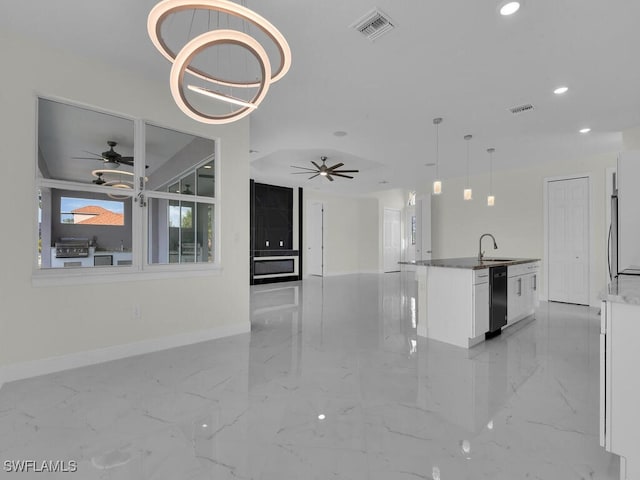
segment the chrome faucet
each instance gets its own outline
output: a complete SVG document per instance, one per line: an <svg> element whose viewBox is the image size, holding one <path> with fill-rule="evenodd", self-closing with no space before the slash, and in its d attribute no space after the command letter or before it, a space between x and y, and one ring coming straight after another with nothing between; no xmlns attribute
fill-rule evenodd
<svg viewBox="0 0 640 480"><path fill-rule="evenodd" d="M492 238L493 242L493 248L496 249L498 248L497 244L493 235L488 233L487 233L480 235L479 243L478 262L482 262L484 254L481 243L482 243L482 239L486 236L488 236Z"/></svg>

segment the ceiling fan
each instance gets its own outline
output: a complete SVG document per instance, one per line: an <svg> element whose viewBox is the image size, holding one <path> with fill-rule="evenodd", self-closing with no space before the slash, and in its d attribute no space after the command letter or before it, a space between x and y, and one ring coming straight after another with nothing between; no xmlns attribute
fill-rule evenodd
<svg viewBox="0 0 640 480"><path fill-rule="evenodd" d="M300 167L292 165L291 167L300 169L306 171L300 172L292 172L292 174L314 174L308 179L313 179L319 175L325 177L330 181L334 181L333 176L353 179L353 176L345 175L345 173L358 173L360 170L337 170L345 164L343 163L338 163L330 167L326 166L326 160L329 159L325 156L321 156L322 165L318 165L315 161L311 161L315 168Z"/></svg>
<svg viewBox="0 0 640 480"><path fill-rule="evenodd" d="M118 168L122 164L130 166L133 166L134 158L131 156L123 156L114 150L114 148L117 144L117 142L109 140L107 143L110 149L99 154L86 151L83 152L94 156L92 157L71 157L74 159L97 160L101 161L112 166L112 168Z"/></svg>
<svg viewBox="0 0 640 480"><path fill-rule="evenodd" d="M102 178L103 173L101 172L97 172L96 175L97 178L91 181L95 184L98 185L103 185L108 182Z"/></svg>

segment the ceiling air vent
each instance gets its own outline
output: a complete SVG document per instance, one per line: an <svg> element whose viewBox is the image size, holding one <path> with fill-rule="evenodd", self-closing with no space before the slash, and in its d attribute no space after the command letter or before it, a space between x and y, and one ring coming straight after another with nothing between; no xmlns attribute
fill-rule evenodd
<svg viewBox="0 0 640 480"><path fill-rule="evenodd" d="M514 114L520 114L525 112L532 111L535 107L531 104L525 104L521 105L509 108L509 111Z"/></svg>
<svg viewBox="0 0 640 480"><path fill-rule="evenodd" d="M375 8L351 25L351 27L357 30L371 41L375 40L395 27L393 21L384 13L378 9Z"/></svg>

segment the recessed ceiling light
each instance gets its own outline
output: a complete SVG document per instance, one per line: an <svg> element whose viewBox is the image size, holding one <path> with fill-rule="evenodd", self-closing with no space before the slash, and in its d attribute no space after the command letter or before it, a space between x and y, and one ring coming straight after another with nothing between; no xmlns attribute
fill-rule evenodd
<svg viewBox="0 0 640 480"><path fill-rule="evenodd" d="M499 7L499 11L501 15L506 16L511 15L515 13L520 9L521 5L521 1L513 1L509 0L501 3Z"/></svg>
<svg viewBox="0 0 640 480"><path fill-rule="evenodd" d="M580 128L579 133L584 134L588 133L592 130L590 129L592 128L586 127L581 129Z"/></svg>
<svg viewBox="0 0 640 480"><path fill-rule="evenodd" d="M553 93L557 95L560 95L565 93L568 91L568 87L564 86L559 86L561 87L556 88Z"/></svg>
<svg viewBox="0 0 640 480"><path fill-rule="evenodd" d="M333 134L334 136L339 137L343 137L347 135L347 132L345 131L335 131Z"/></svg>
<svg viewBox="0 0 640 480"><path fill-rule="evenodd" d="M327 417L323 414L319 414L318 417L319 420L323 420Z"/></svg>

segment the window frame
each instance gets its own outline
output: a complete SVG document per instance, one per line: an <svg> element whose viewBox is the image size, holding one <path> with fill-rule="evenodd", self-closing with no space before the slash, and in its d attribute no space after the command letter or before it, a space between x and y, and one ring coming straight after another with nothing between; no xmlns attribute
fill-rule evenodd
<svg viewBox="0 0 640 480"><path fill-rule="evenodd" d="M34 231L32 247L32 286L92 284L157 279L216 275L222 271L221 260L221 214L220 187L221 183L220 138L203 136L199 133L179 130L148 119L140 118L59 97L35 93L34 177L33 213ZM131 227L132 231L132 264L103 268L41 268L38 264L39 222L39 207L38 192L43 188L63 189L76 192L113 193L113 188L65 180L47 179L40 176L38 167L39 131L38 120L40 99L62 103L69 106L87 109L99 113L116 116L133 122L134 136L134 158L141 158L140 162L134 162L134 185L132 190L117 189L118 194L132 199ZM214 160L214 197L210 197L144 190L144 181L146 158L146 137L145 132L147 126L153 126L207 139L213 141L213 150L207 161ZM149 264L149 210L147 198L175 199L176 198L197 203L213 204L213 244L214 254L212 262L169 264ZM195 170L205 161L200 161L189 169Z"/></svg>

